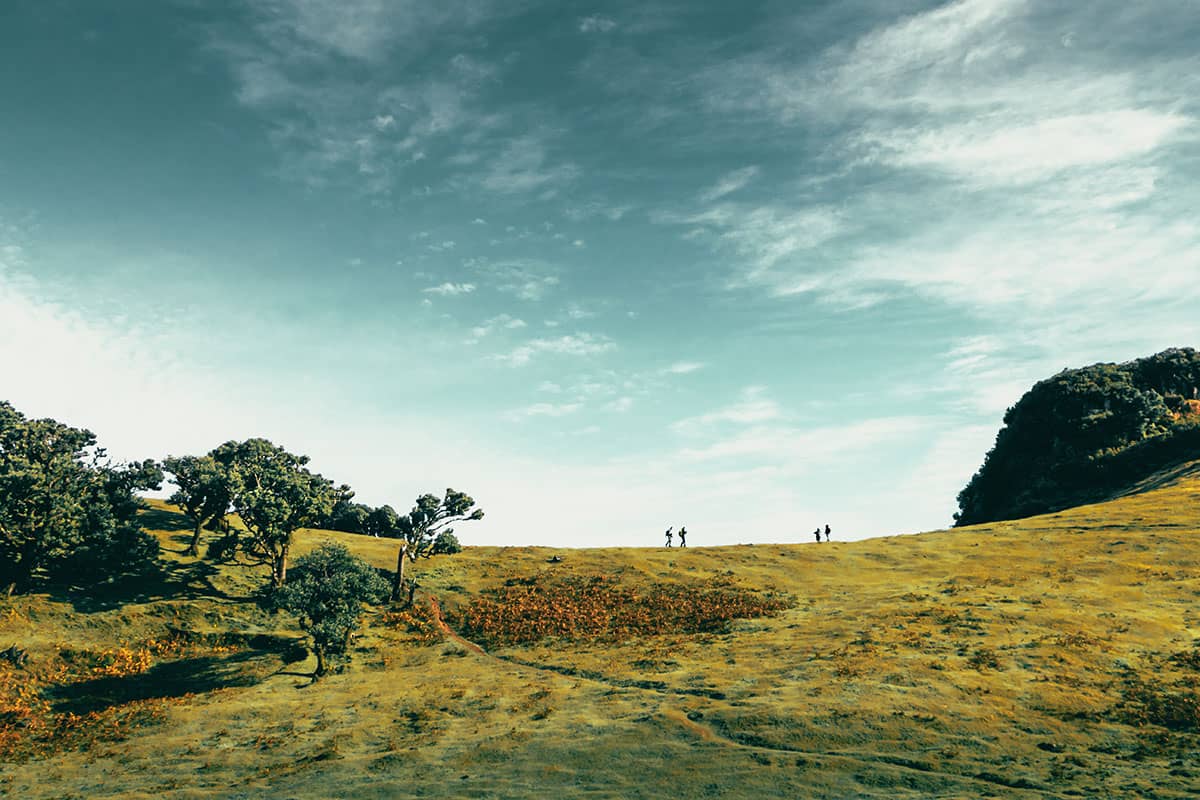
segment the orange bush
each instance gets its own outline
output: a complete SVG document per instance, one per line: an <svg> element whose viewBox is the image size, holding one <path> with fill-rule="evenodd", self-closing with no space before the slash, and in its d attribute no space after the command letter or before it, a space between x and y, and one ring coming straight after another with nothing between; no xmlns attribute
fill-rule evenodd
<svg viewBox="0 0 1200 800"><path fill-rule="evenodd" d="M726 583L712 583L703 585L655 584L641 590L627 586L610 577L596 576L541 583L534 579L518 582L472 600L455 620L465 636L491 646L534 642L550 638L620 641L646 635L713 632L723 630L730 620L768 616L791 604L786 598L761 594Z"/></svg>

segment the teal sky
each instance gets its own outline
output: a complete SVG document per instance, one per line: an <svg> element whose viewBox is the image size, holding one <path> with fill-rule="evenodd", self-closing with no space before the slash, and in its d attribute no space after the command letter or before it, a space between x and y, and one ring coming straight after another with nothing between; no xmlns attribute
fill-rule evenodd
<svg viewBox="0 0 1200 800"><path fill-rule="evenodd" d="M226 439L260 435L313 458L314 469L357 488L361 501L406 509L417 494L451 486L473 494L488 518L459 532L467 544L650 545L670 526L687 525L692 545L803 540L827 522L841 539L945 527L1009 407L1032 382L1065 368L1200 344L1200 19L1194 0L1074 3L1013 0L778 2L525 2L518 0L17 1L0 9L0 396L27 413L89 427L121 459L204 452Z"/></svg>

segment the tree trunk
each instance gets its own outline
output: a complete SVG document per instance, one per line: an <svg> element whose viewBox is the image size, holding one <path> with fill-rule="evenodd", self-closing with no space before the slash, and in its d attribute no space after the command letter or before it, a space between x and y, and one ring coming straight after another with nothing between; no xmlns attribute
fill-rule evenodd
<svg viewBox="0 0 1200 800"><path fill-rule="evenodd" d="M192 539L186 551L186 555L193 556L199 556L198 545L201 536L203 524L203 519L197 519Z"/></svg>
<svg viewBox="0 0 1200 800"><path fill-rule="evenodd" d="M6 591L6 597L11 598L15 592L17 587L17 582L13 581L8 584Z"/></svg>
<svg viewBox="0 0 1200 800"><path fill-rule="evenodd" d="M404 581L404 577L405 563L407 555L407 542L400 547L390 600L392 602L398 602L400 599Z"/></svg>
<svg viewBox="0 0 1200 800"><path fill-rule="evenodd" d="M287 551L283 550L273 556L272 569L272 584L273 588L278 588L282 586L286 580L287 566Z"/></svg>
<svg viewBox="0 0 1200 800"><path fill-rule="evenodd" d="M318 678L324 676L326 673L326 665L324 649L318 646L313 648L317 661L317 666L314 674L314 678Z"/></svg>

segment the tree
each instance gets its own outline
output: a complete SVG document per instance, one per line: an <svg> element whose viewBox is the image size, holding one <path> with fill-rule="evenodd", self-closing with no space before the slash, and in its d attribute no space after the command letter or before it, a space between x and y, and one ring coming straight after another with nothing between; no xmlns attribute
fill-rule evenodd
<svg viewBox="0 0 1200 800"><path fill-rule="evenodd" d="M218 462L228 464L232 505L250 533L249 541L240 546L244 551L270 565L272 588L282 587L286 579L288 555L295 530L313 526L329 516L336 498L336 492L331 481L306 469L309 458L293 454L262 438L253 438L240 443L228 442L212 453Z"/></svg>
<svg viewBox="0 0 1200 800"><path fill-rule="evenodd" d="M368 506L353 502L354 492L348 485L342 485L337 490L337 495L331 512L328 518L321 526L326 529L354 533L362 535L365 522L372 509Z"/></svg>
<svg viewBox="0 0 1200 800"><path fill-rule="evenodd" d="M311 638L313 652L318 660L314 679L326 674L328 655L344 652L351 636L360 623L364 603L378 603L385 597L388 590L387 582L370 566L352 554L342 544L328 543L296 560L290 581L275 594L276 605L297 616L301 627Z"/></svg>
<svg viewBox="0 0 1200 800"><path fill-rule="evenodd" d="M157 489L161 484L162 472L152 460L122 466L110 464L90 431L74 428L50 419L30 420L6 402L0 402L0 585L8 595L29 590L38 578L81 584L140 572L152 564L158 550L157 541L140 530L137 517L143 502L134 494L137 489Z"/></svg>
<svg viewBox="0 0 1200 800"><path fill-rule="evenodd" d="M229 510L231 499L230 479L227 470L210 454L203 456L168 457L163 464L166 470L171 473L178 489L167 501L178 506L193 525L193 535L186 552L194 557L199 553L198 546L203 528L221 524Z"/></svg>
<svg viewBox="0 0 1200 800"><path fill-rule="evenodd" d="M447 488L444 499L432 494L421 495L410 513L398 518L393 536L401 540L390 600L394 603L400 599L404 584L405 564L433 554L435 545L440 535L453 533L452 524L462 521L483 519L484 511L475 507L475 501L464 493Z"/></svg>
<svg viewBox="0 0 1200 800"><path fill-rule="evenodd" d="M378 537L391 537L395 535L399 517L396 511L389 505L385 505L370 511L363 523L361 533Z"/></svg>

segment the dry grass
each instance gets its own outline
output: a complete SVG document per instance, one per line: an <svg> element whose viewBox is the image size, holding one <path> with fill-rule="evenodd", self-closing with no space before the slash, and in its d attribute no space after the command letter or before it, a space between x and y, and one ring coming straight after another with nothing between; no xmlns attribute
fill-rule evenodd
<svg viewBox="0 0 1200 800"><path fill-rule="evenodd" d="M242 602L263 576L233 565L212 570L181 555L186 531L161 531L170 566L161 585L118 605L82 604L78 598L34 596L0 609L0 649L15 641L31 654L27 672L0 666L0 729L8 737L0 793L16 797L689 797L944 798L1003 797L1195 797L1200 778L1197 716L1200 675L1200 481L1191 477L1164 489L1036 518L926 534L849 543L662 549L469 548L459 555L420 562L418 576L424 597L436 597L451 623L522 586L562 586L604 575L624 607L656 590L681 598L698 587L726 586L751 597L792 596L796 603L770 616L736 619L706 630L631 628L618 636L497 637L485 654L443 634L425 602L411 613L377 612L354 644L348 668L310 686L311 659L291 664L287 644L301 639L291 622ZM392 542L324 532L305 532L299 551L336 538L381 568L395 564ZM120 725L89 724L87 737L44 735L57 718L67 713L108 715ZM174 631L189 631L177 652L153 650L150 640L168 641Z"/></svg>

